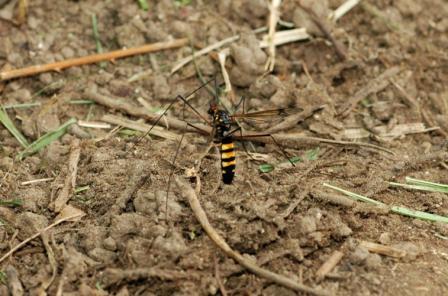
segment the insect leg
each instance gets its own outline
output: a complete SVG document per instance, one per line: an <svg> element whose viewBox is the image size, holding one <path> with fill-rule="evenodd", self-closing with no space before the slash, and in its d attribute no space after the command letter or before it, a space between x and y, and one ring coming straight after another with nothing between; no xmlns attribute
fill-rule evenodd
<svg viewBox="0 0 448 296"><path fill-rule="evenodd" d="M185 132L183 132L172 161L171 164L173 166L170 172L170 174L168 178L168 182L166 194L165 209L165 220L167 224L168 222L168 202L170 187L172 178L174 174L175 164L177 158L181 147L181 145L185 135Z"/></svg>
<svg viewBox="0 0 448 296"><path fill-rule="evenodd" d="M274 143L279 149L283 155L291 164L291 165L295 167L295 165L286 152L279 144L275 139L272 134L260 134L256 135L241 135L241 137L246 137L244 138L253 137L270 137Z"/></svg>
<svg viewBox="0 0 448 296"><path fill-rule="evenodd" d="M235 133L239 131L240 132L240 136L243 137L243 133L242 128L240 125L232 131L230 132L225 136L230 136ZM251 156L248 150L244 141L241 141L243 148L246 153L252 160L256 161L256 159Z"/></svg>
<svg viewBox="0 0 448 296"><path fill-rule="evenodd" d="M167 113L172 107L179 99L182 101L189 107L203 120L209 124L210 124L209 121L200 114L185 98L189 97L207 85L213 81L217 81L215 76L214 78L206 82L191 92L185 97L181 95L177 95L175 99L171 102L161 115L157 118L150 128L144 135L139 138L137 142L139 142L151 132L152 130L160 121Z"/></svg>

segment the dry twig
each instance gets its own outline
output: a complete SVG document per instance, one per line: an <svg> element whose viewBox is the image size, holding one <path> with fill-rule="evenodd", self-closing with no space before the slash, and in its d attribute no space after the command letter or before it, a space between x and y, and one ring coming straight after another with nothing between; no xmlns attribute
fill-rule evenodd
<svg viewBox="0 0 448 296"><path fill-rule="evenodd" d="M146 167L142 163L138 163L133 169L132 174L129 179L126 183L126 187L124 191L120 194L119 198L115 202L115 203L112 207L109 212L111 214L119 214L125 209L128 202L132 197L137 190L142 186L149 176L149 174L145 171Z"/></svg>
<svg viewBox="0 0 448 296"><path fill-rule="evenodd" d="M222 50L218 53L218 57L219 63L221 67L221 71L225 84L225 88L224 92L227 93L231 92L232 90L232 88L229 75L225 67L225 65L226 59L230 52L229 49L226 49Z"/></svg>
<svg viewBox="0 0 448 296"><path fill-rule="evenodd" d="M214 229L209 222L205 212L201 206L193 188L185 181L177 176L176 183L187 199L193 212L203 228L213 242L228 256L232 258L251 272L257 275L275 283L291 289L297 291L309 293L315 295L328 295L325 291L315 289L296 282L284 276L272 272L260 267L256 264L250 261L240 254L232 249Z"/></svg>
<svg viewBox="0 0 448 296"><path fill-rule="evenodd" d="M334 12L330 14L329 18L334 21L336 21L346 14L347 13L357 5L358 5L361 0L347 0L334 11Z"/></svg>
<svg viewBox="0 0 448 296"><path fill-rule="evenodd" d="M130 115L143 118L148 120L152 122L156 121L161 115L153 113L148 112L143 108L138 107L134 106L123 100L109 96L103 95L91 90L87 90L85 93L85 97L86 96L93 100L97 103L108 107L113 109L122 111ZM167 115L167 121L170 127L183 131L184 130L198 132L198 130L191 127L186 127L185 121L180 120L176 118L168 117ZM196 127L203 130L202 134L209 135L212 129L208 126L200 124L195 124ZM159 125L161 124L159 121Z"/></svg>
<svg viewBox="0 0 448 296"><path fill-rule="evenodd" d="M54 202L54 211L59 212L63 209L70 198L76 185L77 169L81 151L79 139L75 139L72 143L71 151L69 157L68 169L66 178L62 189L56 200Z"/></svg>
<svg viewBox="0 0 448 296"><path fill-rule="evenodd" d="M318 280L319 281L325 278L326 275L339 263L342 258L344 254L340 251L336 251L332 253L332 254L327 260L318 270L316 273L316 276Z"/></svg>
<svg viewBox="0 0 448 296"><path fill-rule="evenodd" d="M78 120L77 125L80 127L92 128L99 129L109 129L112 127L108 124L107 124L100 122L90 121Z"/></svg>
<svg viewBox="0 0 448 296"><path fill-rule="evenodd" d="M85 215L84 213L79 213L79 212L72 215L64 217L65 218L58 219L53 223L24 240L18 244L0 258L0 263L10 256L16 251L23 247L24 246L29 242L34 239L38 237L50 229L66 221L73 220L74 220L81 217Z"/></svg>
<svg viewBox="0 0 448 296"><path fill-rule="evenodd" d="M326 106L324 105L320 105L322 106L313 107L309 107L307 108L303 111L296 114L291 115L285 118L283 121L267 130L266 133L272 133L270 134L276 133L281 131L285 131L297 126L299 123L312 116L317 112L321 110Z"/></svg>
<svg viewBox="0 0 448 296"><path fill-rule="evenodd" d="M226 296L228 295L223 283L221 279L219 268L219 263L217 258L215 257L214 263L215 267L215 278L218 284L219 289L222 295L222 296Z"/></svg>
<svg viewBox="0 0 448 296"><path fill-rule="evenodd" d="M103 61L112 61L120 58L147 53L184 46L188 43L188 39L182 38L184 39L177 39L169 41L150 44L139 47L120 50L78 58L75 58L53 63L43 65L39 65L18 69L0 72L0 81L3 81L15 78L28 76L50 71L56 71L58 72L66 68L83 65L95 63Z"/></svg>
<svg viewBox="0 0 448 296"><path fill-rule="evenodd" d="M103 121L120 126L138 131L145 133L151 128L151 125L145 124L137 121L133 121L123 117L109 114L105 114L101 119ZM170 131L164 129L158 126L156 126L151 130L150 135L154 135L163 138L173 140L179 140L180 136Z"/></svg>
<svg viewBox="0 0 448 296"><path fill-rule="evenodd" d="M347 50L343 44L333 37L330 27L326 20L321 18L311 9L302 4L301 5L301 1L298 1L298 5L306 12L307 12L310 17L320 30L333 44L338 55L342 60L346 60L347 58Z"/></svg>
<svg viewBox="0 0 448 296"><path fill-rule="evenodd" d="M15 267L11 265L8 265L5 270L8 282L8 287L11 296L20 296L24 295L24 290L21 282L19 276L19 274Z"/></svg>
<svg viewBox="0 0 448 296"><path fill-rule="evenodd" d="M274 46L279 46L288 43L304 40L310 39L310 35L307 33L306 28L297 28L293 29L280 31L275 33L274 38ZM268 35L264 35L260 43L260 48L265 48L269 47L269 40Z"/></svg>
<svg viewBox="0 0 448 296"><path fill-rule="evenodd" d="M164 280L170 280L172 281L177 280L194 279L198 279L198 277L190 272L179 271L171 270L167 270L154 267L146 268L126 269L126 270L115 268L108 268L104 271L103 276L103 282L106 288L114 284L123 282L124 281L134 281L143 279L154 278L158 278Z"/></svg>
<svg viewBox="0 0 448 296"><path fill-rule="evenodd" d="M31 180L22 182L20 185L24 186L26 185L30 185L38 183L51 181L55 178L50 177L52 178L46 178Z"/></svg>
<svg viewBox="0 0 448 296"><path fill-rule="evenodd" d="M265 66L265 71L272 72L274 68L275 64L275 56L276 52L275 37L277 23L279 19L279 8L281 4L281 0L272 0L269 6L270 13L269 18L269 30L267 38L268 44L268 58L267 62Z"/></svg>
<svg viewBox="0 0 448 296"><path fill-rule="evenodd" d="M361 241L360 245L359 246L366 248L369 252L376 253L387 256L396 258L400 258L406 256L406 251L396 248L389 246L379 244L371 242L365 241Z"/></svg>
<svg viewBox="0 0 448 296"><path fill-rule="evenodd" d="M212 51L229 44L238 40L239 40L240 36L241 35L235 35L228 38L222 40L218 42L204 48L194 53L194 54L182 59L176 63L173 67L171 71L171 74L173 74L187 64L191 62L195 59ZM258 33L266 31L267 29L266 27L262 27L262 28L254 30L253 33Z"/></svg>

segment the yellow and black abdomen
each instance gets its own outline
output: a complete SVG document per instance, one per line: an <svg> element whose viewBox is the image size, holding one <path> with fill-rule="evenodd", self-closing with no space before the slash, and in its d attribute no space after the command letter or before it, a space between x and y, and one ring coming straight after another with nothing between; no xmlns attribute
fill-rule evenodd
<svg viewBox="0 0 448 296"><path fill-rule="evenodd" d="M230 137L226 137L222 139L220 153L221 151L221 158L222 176L223 182L226 184L231 184L233 180L235 172L236 162L234 146L234 143Z"/></svg>

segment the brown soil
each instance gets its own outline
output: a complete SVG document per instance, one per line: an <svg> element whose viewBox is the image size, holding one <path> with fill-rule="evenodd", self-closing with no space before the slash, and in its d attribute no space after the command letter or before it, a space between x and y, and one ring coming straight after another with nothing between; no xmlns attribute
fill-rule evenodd
<svg viewBox="0 0 448 296"><path fill-rule="evenodd" d="M408 218L365 204L346 205L328 199L330 191L321 185L326 182L385 202L448 217L448 198L444 194L412 191L388 187L390 181L403 182L406 175L448 184L446 140L448 133L448 2L444 0L365 1L339 20L331 30L335 39L347 48L348 60L342 60L331 43L311 21L306 22L294 1L282 1L281 18L298 26L307 25L315 38L278 47L276 65L273 74L262 77L266 55L258 47L251 30L266 25L269 13L265 0L241 1L194 1L184 6L171 0L151 1L148 13L139 8L138 1L54 1L32 0L25 24L16 25L3 14L0 20L0 65L4 70L88 55L96 52L90 15L96 13L101 41L105 51L188 36L196 50L235 34L243 33L242 39L231 46L228 68L236 97L245 96L248 109L253 111L283 107L307 109L325 105L287 131L296 135L337 140L355 141L348 132L360 127L371 135L357 140L390 149L394 155L368 147L304 141L285 147L287 154L303 156L310 150L319 148L316 160L306 160L296 165L264 174L258 170L259 163L247 157L242 146L238 144L236 177L232 185L222 185L218 158L213 151L202 160L199 176L201 184L200 200L212 224L233 249L264 264L265 268L334 295L448 295L448 225ZM69 204L87 213L80 221L60 224L39 239L35 239L1 263L3 283L0 294L39 295L45 290L51 296L62 290L65 295L219 295L224 290L230 295L295 295L292 291L243 270L216 247L202 230L181 192L172 183L168 201L169 223L165 222L166 187L177 145L174 141L155 137L136 142L134 137L104 130L72 127L67 134L38 153L19 162L13 159L22 148L4 127L0 125L0 196L3 200L20 199L24 203L17 208L0 207L0 250L1 254L56 219L52 204L59 195L67 177L70 148L76 138L83 138L75 188L89 186L87 190L72 195ZM128 104L140 106L136 99L142 97L154 107L164 106L178 94L186 94L199 85L194 64L189 64L173 75L169 72L175 62L191 53L191 46L128 58L109 63L85 66L0 83L1 103L7 105L40 102L40 106L22 109L8 109L9 116L30 142L73 117L82 120L98 120L106 113L136 118L101 105L70 104L71 100L90 99L84 95L86 89L124 100ZM196 133L186 133L173 175L185 177L208 146L208 138ZM396 258L370 253L358 244L366 240L407 250L406 257ZM343 258L325 279L317 281L316 272L336 249L344 253ZM275 145L254 143L247 148L266 156L269 163L285 161ZM198 67L207 80L220 73L220 67L212 55L197 59ZM432 131L388 137L384 133L414 123L440 128ZM206 112L211 95L202 89L191 102L202 112ZM337 7L343 0L322 1L314 8L317 15ZM182 108L177 104L169 114L180 119ZM26 185L21 182L52 177L49 181ZM254 123L247 130L263 130L269 126ZM129 78L144 72L137 81L129 82ZM373 91L363 92L369 84L374 84ZM187 112L189 122L196 121L191 112ZM390 77L381 76L391 70Z"/></svg>

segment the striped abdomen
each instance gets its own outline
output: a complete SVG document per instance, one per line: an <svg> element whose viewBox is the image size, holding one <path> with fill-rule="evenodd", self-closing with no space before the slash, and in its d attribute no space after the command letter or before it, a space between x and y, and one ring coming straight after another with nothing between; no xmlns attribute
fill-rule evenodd
<svg viewBox="0 0 448 296"><path fill-rule="evenodd" d="M220 153L221 151L221 160L222 174L223 182L226 184L231 184L235 173L235 169L236 165L235 156L234 144L231 138L227 137L222 139Z"/></svg>

